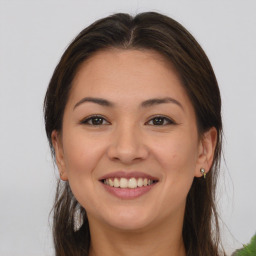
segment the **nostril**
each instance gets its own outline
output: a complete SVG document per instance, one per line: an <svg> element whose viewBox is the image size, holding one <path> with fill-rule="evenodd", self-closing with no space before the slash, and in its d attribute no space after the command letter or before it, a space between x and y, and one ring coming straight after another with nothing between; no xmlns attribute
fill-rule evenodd
<svg viewBox="0 0 256 256"><path fill-rule="evenodd" d="M107 154L109 158L113 161L118 161L122 162L126 164L129 164L136 161L140 161L147 158L149 154L148 149L140 139L141 138L135 138L136 136L131 137L128 133L126 134L121 136L117 134L114 139L113 142L109 146L107 150Z"/></svg>

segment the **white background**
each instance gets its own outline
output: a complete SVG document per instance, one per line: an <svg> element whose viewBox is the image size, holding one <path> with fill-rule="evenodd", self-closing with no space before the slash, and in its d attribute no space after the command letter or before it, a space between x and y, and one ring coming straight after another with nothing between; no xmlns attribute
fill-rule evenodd
<svg viewBox="0 0 256 256"><path fill-rule="evenodd" d="M205 50L211 61L217 76L223 99L224 142L226 163L222 165L221 185L219 189L219 203L222 220L224 244L228 252L240 247L249 240L256 231L256 113L256 1L241 1L229 0L209 1L136 0L52 1L24 1L0 1L0 208L0 256L34 256L53 255L51 236L49 225L51 221L48 217L52 205L55 188L56 177L46 139L44 128L42 108L44 95L54 68L67 45L78 32L97 19L116 12L126 12L134 14L144 11L159 11L174 18L190 30Z"/></svg>

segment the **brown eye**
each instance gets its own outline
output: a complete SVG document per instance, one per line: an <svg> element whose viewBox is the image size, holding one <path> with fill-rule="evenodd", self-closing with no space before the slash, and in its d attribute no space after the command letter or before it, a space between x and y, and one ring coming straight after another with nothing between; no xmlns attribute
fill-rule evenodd
<svg viewBox="0 0 256 256"><path fill-rule="evenodd" d="M87 118L81 122L83 124L97 126L103 125L110 124L107 120L106 122L106 119L101 116L92 116L88 118Z"/></svg>
<svg viewBox="0 0 256 256"><path fill-rule="evenodd" d="M156 116L158 117L155 117L148 121L147 124L156 126L160 126L174 124L174 122L170 119L166 117L160 116Z"/></svg>

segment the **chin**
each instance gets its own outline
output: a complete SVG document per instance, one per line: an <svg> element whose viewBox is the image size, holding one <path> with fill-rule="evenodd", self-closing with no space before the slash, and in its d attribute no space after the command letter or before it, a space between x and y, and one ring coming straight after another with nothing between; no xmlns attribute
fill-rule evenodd
<svg viewBox="0 0 256 256"><path fill-rule="evenodd" d="M115 220L111 222L107 223L110 224L112 228L122 231L128 231L133 232L140 231L144 229L147 229L150 224L150 222L144 221L125 220L119 219L121 220Z"/></svg>
<svg viewBox="0 0 256 256"><path fill-rule="evenodd" d="M135 231L147 228L151 223L152 225L153 216L151 216L145 211L137 210L139 209L127 209L116 211L114 214L112 210L109 216L104 216L104 221L109 225L116 229L122 230L125 231Z"/></svg>

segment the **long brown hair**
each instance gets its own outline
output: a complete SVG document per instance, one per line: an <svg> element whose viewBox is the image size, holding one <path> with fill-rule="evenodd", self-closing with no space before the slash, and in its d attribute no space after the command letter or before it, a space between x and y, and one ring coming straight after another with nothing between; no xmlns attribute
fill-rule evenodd
<svg viewBox="0 0 256 256"><path fill-rule="evenodd" d="M221 256L218 217L216 207L215 192L220 163L222 130L221 109L221 100L218 85L211 65L205 53L191 34L181 25L173 19L155 12L145 12L133 17L127 14L119 13L99 20L83 30L73 41L64 53L53 74L46 93L44 105L45 127L51 150L54 157L54 151L51 139L51 134L53 130L61 131L63 114L67 102L74 77L80 65L88 58L101 49L113 48L130 49L148 49L156 51L165 57L174 66L191 101L195 110L199 135L201 135L211 127L215 127L218 133L217 145L216 145L213 164L206 180L202 178L195 178L187 197L183 229L183 238L186 251L188 256ZM74 197L68 183L59 181L57 188L55 201L53 209L53 231L56 256L77 256L88 255L90 240L89 226L85 209L81 207ZM74 230L75 211L79 211L83 219L83 223L79 230Z"/></svg>

